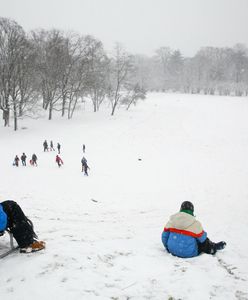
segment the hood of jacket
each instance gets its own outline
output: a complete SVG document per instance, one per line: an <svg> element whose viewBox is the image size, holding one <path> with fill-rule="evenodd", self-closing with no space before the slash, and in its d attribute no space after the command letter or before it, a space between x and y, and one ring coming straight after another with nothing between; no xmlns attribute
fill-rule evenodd
<svg viewBox="0 0 248 300"><path fill-rule="evenodd" d="M183 212L179 212L171 216L169 221L166 225L166 228L171 228L180 230L184 230L192 232L196 234L198 234L202 232L203 230L201 223L195 219L195 217L187 213Z"/></svg>

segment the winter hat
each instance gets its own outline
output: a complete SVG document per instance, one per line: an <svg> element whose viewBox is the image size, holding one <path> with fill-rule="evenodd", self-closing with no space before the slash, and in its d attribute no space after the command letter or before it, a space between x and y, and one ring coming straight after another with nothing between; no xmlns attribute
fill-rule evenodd
<svg viewBox="0 0 248 300"><path fill-rule="evenodd" d="M189 201L184 201L181 205L180 211L191 211L193 214L194 210L194 205Z"/></svg>

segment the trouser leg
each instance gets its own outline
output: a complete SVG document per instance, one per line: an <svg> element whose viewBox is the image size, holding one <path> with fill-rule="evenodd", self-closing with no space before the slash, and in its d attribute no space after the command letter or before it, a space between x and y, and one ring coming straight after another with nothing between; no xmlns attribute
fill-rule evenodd
<svg viewBox="0 0 248 300"><path fill-rule="evenodd" d="M36 235L33 229L33 227L31 221L27 218L19 205L16 202L9 200L1 203L3 207L3 209L7 215L8 219L8 228L13 235L19 246L21 248L27 247L29 245L33 242Z"/></svg>
<svg viewBox="0 0 248 300"><path fill-rule="evenodd" d="M198 242L198 250L199 254L203 252L204 253L211 254L215 254L216 252L216 247L215 243L210 240L208 239L210 238L206 238L206 240L202 243Z"/></svg>

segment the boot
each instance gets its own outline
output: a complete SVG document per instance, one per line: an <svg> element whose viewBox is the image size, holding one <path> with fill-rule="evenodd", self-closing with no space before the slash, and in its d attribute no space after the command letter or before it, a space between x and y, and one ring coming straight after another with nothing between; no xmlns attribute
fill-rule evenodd
<svg viewBox="0 0 248 300"><path fill-rule="evenodd" d="M26 247L22 248L20 248L20 253L28 253L35 252L45 249L45 243L44 241L40 241L34 240L33 243Z"/></svg>

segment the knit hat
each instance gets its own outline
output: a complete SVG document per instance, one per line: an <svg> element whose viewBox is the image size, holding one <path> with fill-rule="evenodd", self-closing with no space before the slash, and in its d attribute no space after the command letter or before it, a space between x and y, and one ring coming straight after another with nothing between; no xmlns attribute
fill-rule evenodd
<svg viewBox="0 0 248 300"><path fill-rule="evenodd" d="M181 205L180 211L187 210L193 211L192 212L193 214L194 210L194 205L189 201L184 201Z"/></svg>

